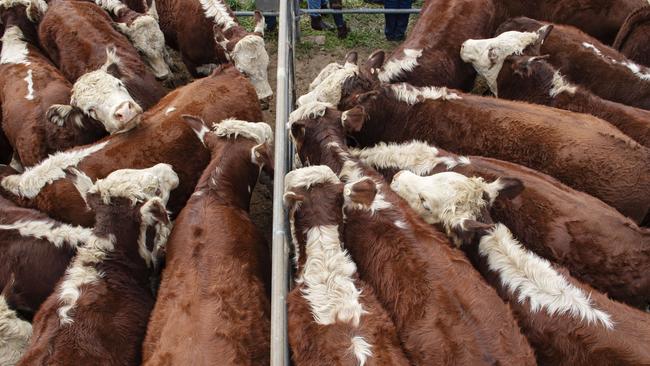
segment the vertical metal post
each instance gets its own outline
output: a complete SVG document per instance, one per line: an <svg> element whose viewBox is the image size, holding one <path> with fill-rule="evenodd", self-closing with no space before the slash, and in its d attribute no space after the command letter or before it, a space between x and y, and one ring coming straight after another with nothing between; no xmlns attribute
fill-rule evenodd
<svg viewBox="0 0 650 366"><path fill-rule="evenodd" d="M286 303L288 288L288 257L289 251L286 224L286 217L282 201L284 186L284 179L287 169L287 134L285 124L287 120L292 101L290 90L291 83L290 79L291 61L290 53L293 25L293 14L291 1L280 1L279 17L277 80L276 103L275 138L275 158L273 196L272 271L271 326L271 366L289 366L289 356L287 330L287 308Z"/></svg>

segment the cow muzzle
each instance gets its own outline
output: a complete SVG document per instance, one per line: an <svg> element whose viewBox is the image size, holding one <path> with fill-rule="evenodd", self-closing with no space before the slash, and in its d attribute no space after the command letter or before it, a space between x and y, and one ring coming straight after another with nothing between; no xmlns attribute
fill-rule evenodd
<svg viewBox="0 0 650 366"><path fill-rule="evenodd" d="M120 127L119 130L121 132L129 130L135 127L139 124L140 118L142 111L141 107L137 104L131 101L126 101L121 103L115 111L113 117L118 122Z"/></svg>

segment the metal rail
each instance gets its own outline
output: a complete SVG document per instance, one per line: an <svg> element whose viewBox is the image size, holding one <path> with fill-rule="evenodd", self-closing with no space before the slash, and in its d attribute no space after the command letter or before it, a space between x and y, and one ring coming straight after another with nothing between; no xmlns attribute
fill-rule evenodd
<svg viewBox="0 0 650 366"><path fill-rule="evenodd" d="M338 10L332 9L300 9L296 12L298 16L312 14L419 14L420 8L402 9L367 8L355 8L353 9L342 9ZM237 16L249 17L254 15L254 11L236 11L233 13ZM279 12L261 12L265 16L278 16Z"/></svg>

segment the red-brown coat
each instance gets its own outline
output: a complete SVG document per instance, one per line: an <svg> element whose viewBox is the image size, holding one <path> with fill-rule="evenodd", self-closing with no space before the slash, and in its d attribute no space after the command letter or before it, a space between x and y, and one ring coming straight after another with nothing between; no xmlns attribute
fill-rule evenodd
<svg viewBox="0 0 650 366"><path fill-rule="evenodd" d="M182 120L181 115L188 114L198 116L207 121L214 122L233 117L245 120L262 120L262 114L254 89L234 67L225 67L215 71L210 77L199 79L170 93L155 106L145 113L142 124L129 132L110 136L92 145L88 145L75 151L93 151L83 158L76 167L94 180L104 177L115 170L128 168L141 169L160 163L170 163L180 178L180 186L172 194L168 207L173 212L178 213L193 191L199 177L209 160L209 154L190 127ZM38 208L53 218L67 223L92 227L94 213L85 209L86 205L73 183L75 179L68 177L43 186L33 198L22 198L3 191L10 198L22 206ZM3 179L2 187L7 187L7 178Z"/></svg>
<svg viewBox="0 0 650 366"><path fill-rule="evenodd" d="M548 62L557 69L572 82L583 86L602 98L640 108L650 109L650 80L643 74L650 74L650 70L633 63L618 52L577 29L572 27L556 24L541 46L541 54L549 54ZM496 34L508 31L535 32L547 23L540 22L532 19L522 17L509 20L500 26Z"/></svg>
<svg viewBox="0 0 650 366"><path fill-rule="evenodd" d="M296 366L305 365L410 365L401 348L394 325L386 311L379 302L372 288L358 277L355 265L346 251L341 240L343 229L343 185L328 167L316 166L290 172L285 179L285 192L284 199L290 211L296 264L296 285L288 296L288 331L293 360Z"/></svg>
<svg viewBox="0 0 650 366"><path fill-rule="evenodd" d="M268 365L270 361L270 305L268 295L270 291L270 262L268 245L248 216L250 198L261 168L272 168L270 145L244 136L234 137L235 130L220 130L228 122L224 121L215 131L220 137L210 132L205 132L204 141L211 153L211 161L204 171L192 196L179 215L167 246L166 265L162 275L162 280L143 346L143 365ZM251 161L252 154L259 154L255 162ZM267 127L268 138L272 130Z"/></svg>
<svg viewBox="0 0 650 366"><path fill-rule="evenodd" d="M425 89L402 84L382 88L358 97L360 105L344 114L350 131L361 131L354 134L362 146L369 146L381 141L402 142L416 139L423 140L460 154L476 154L515 162L551 175L571 187L598 197L638 223L650 220L650 150L635 142L608 123L592 116L540 106L452 92L443 88Z"/></svg>
<svg viewBox="0 0 650 366"><path fill-rule="evenodd" d="M129 41L113 27L111 18L97 5L83 1L54 1L50 5L39 26L39 39L43 48L69 81L74 82L81 76L89 72L100 68L106 61L106 48L113 44L125 70L120 78L126 85L129 92L145 111L155 104L167 93L141 59L137 51ZM83 31L83 37L76 36Z"/></svg>
<svg viewBox="0 0 650 366"><path fill-rule="evenodd" d="M358 268L361 278L373 287L381 303L391 316L407 356L414 365L427 365L448 363L467 364L535 364L533 353L519 329L509 309L473 268L461 251L451 248L446 237L423 222L385 183L380 175L365 165L354 163L347 179L355 179L355 170L370 179L373 187L366 192L358 191L365 181L349 183L345 207L346 222L344 241ZM346 154L341 114L331 108L308 106L294 112L292 116L291 134L297 144L297 152L303 162L328 165L335 173L342 170ZM367 205L370 200L378 208L372 212ZM369 198L368 202L353 201L359 197Z"/></svg>
<svg viewBox="0 0 650 366"><path fill-rule="evenodd" d="M614 48L631 60L640 64L650 67L650 44L648 40L650 36L650 5L637 10L629 15L621 27L612 46Z"/></svg>

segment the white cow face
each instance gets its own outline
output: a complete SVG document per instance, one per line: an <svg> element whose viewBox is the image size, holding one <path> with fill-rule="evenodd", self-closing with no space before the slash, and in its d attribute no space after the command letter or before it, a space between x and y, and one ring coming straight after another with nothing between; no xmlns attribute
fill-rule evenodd
<svg viewBox="0 0 650 366"><path fill-rule="evenodd" d="M119 79L120 73L119 59L113 49L107 49L107 61L101 68L83 75L74 84L72 90L71 105L81 110L85 114L102 123L109 134L127 131L135 127L139 124L142 112L142 108L136 103L127 90L123 82Z"/></svg>
<svg viewBox="0 0 650 366"><path fill-rule="evenodd" d="M498 95L497 84L497 79L505 59L512 54L520 55L528 46L541 45L552 28L551 25L541 27L537 32L523 32L511 31L505 32L494 38L477 40L469 39L462 44L460 55L463 62L472 63L477 72L486 79L489 86L493 94ZM536 49L538 55L540 49Z"/></svg>
<svg viewBox="0 0 650 366"><path fill-rule="evenodd" d="M122 23L115 24L121 32L126 35L137 50L142 54L143 58L153 71L156 78L160 80L166 79L171 75L171 71L166 61L169 58L165 46L165 41L164 36L156 20L151 15L145 15L137 18L129 25Z"/></svg>
<svg viewBox="0 0 650 366"><path fill-rule="evenodd" d="M259 99L265 99L269 97L273 94L272 90L268 81L268 70L269 58L265 48L264 40L261 36L254 34L249 34L241 39L236 44L230 54L230 56L236 68L250 80L256 91Z"/></svg>

